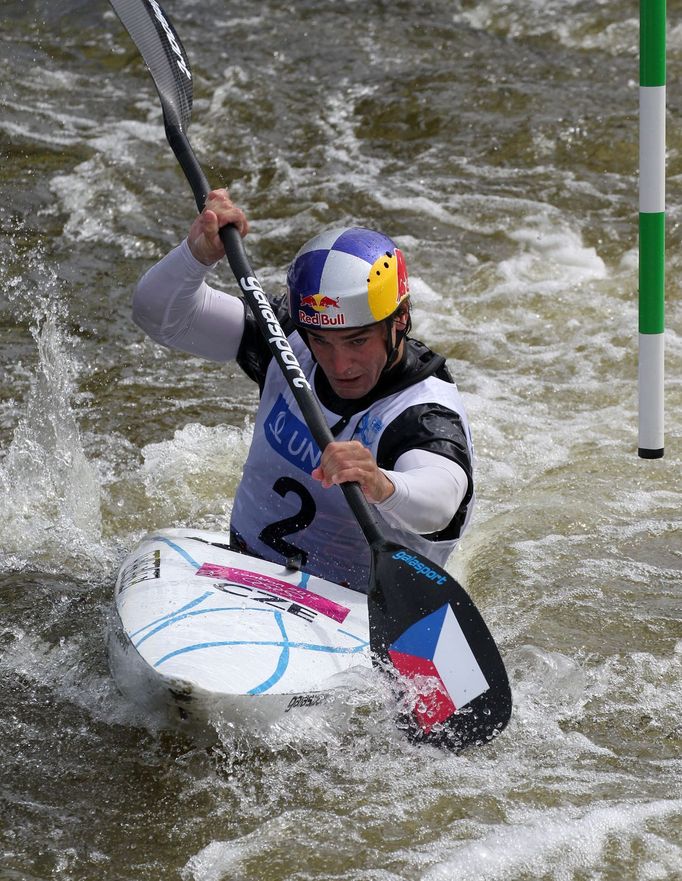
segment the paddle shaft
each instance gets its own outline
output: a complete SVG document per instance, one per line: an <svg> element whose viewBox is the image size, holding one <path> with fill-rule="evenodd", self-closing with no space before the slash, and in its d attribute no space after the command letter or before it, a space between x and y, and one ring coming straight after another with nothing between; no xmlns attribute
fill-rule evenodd
<svg viewBox="0 0 682 881"><path fill-rule="evenodd" d="M256 322L284 376L312 435L321 451L332 441L333 437L310 385L249 262L239 233L235 226L231 224L221 228L219 232L230 267L255 318ZM165 128L168 141L190 185L199 211L203 210L210 186L201 166L186 136L180 129L166 124ZM383 547L385 542L370 507L357 482L347 482L340 485L346 499L370 547L375 548Z"/></svg>

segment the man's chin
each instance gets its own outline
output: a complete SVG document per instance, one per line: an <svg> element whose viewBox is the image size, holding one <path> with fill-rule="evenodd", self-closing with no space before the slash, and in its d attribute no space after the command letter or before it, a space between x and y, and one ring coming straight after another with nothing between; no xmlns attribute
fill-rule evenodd
<svg viewBox="0 0 682 881"><path fill-rule="evenodd" d="M344 399L355 399L363 397L369 391L365 387L366 384L358 381L345 382L343 381L330 381L330 385L337 396Z"/></svg>

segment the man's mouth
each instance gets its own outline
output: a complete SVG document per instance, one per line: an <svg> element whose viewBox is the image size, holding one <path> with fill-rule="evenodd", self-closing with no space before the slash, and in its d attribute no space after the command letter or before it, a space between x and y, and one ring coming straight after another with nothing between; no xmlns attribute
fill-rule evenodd
<svg viewBox="0 0 682 881"><path fill-rule="evenodd" d="M335 378L334 381L337 384L341 385L348 384L352 384L356 382L362 378L358 376L356 377L343 377Z"/></svg>

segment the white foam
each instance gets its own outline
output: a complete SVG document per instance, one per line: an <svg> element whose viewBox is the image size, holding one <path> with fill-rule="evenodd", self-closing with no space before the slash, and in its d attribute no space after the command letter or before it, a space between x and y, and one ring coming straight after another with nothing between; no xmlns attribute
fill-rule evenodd
<svg viewBox="0 0 682 881"><path fill-rule="evenodd" d="M682 813L682 798L638 803L614 802L608 806L520 811L507 826L492 831L471 842L458 844L458 851L421 875L422 881L481 881L510 881L521 873L530 877L550 877L559 881L570 881L579 873L589 873L602 863L606 849L624 838L640 840L651 861L652 855L668 871L676 872L682 865L682 847L669 844L665 846L657 836L646 829L645 823L661 818L666 819Z"/></svg>
<svg viewBox="0 0 682 881"><path fill-rule="evenodd" d="M69 215L62 232L65 236L77 242L93 242L114 243L121 248L126 256L137 256L141 253L150 252L150 246L141 242L139 236L121 233L115 221L121 215L131 214L140 215L143 210L138 198L118 180L114 180L107 170L105 154L96 154L93 158L77 165L72 172L53 176L50 182L50 190L57 198L60 210ZM111 222L102 222L103 215L112 218Z"/></svg>
<svg viewBox="0 0 682 881"><path fill-rule="evenodd" d="M252 425L246 424L240 429L229 426L208 427L197 423L192 423L176 431L171 439L148 445L142 451L144 461L138 475L131 475L132 481L139 477L145 490L150 522L166 526L181 522L227 531L232 502L252 437Z"/></svg>
<svg viewBox="0 0 682 881"><path fill-rule="evenodd" d="M603 51L616 55L631 53L638 40L638 22L636 18L625 17L618 20L618 14L627 16L629 8L602 4L605 8L600 20L598 5L587 6L578 0L529 0L522 6L508 0L485 0L472 7L456 13L453 17L456 22L464 23L477 30L489 31L513 39L521 40L527 37L546 36L568 47Z"/></svg>
<svg viewBox="0 0 682 881"><path fill-rule="evenodd" d="M605 262L597 255L595 248L585 246L580 235L576 230L547 223L547 218L540 218L538 223L508 232L508 237L521 245L522 251L516 256L501 262L498 266L498 270L504 281L497 292L514 290L523 285L526 290L541 290L546 293L555 290L565 290L569 285L607 277Z"/></svg>

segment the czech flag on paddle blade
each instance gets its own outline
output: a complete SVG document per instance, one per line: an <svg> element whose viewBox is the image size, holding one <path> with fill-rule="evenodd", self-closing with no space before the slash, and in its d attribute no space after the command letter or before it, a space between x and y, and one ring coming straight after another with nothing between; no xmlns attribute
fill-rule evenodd
<svg viewBox="0 0 682 881"><path fill-rule="evenodd" d="M450 606L447 602L439 609L412 625L389 647L388 656L398 672L409 679L420 677L428 678L419 693L413 712L422 729L427 733L437 724L444 721L458 709L465 706L488 689L489 685Z"/></svg>

